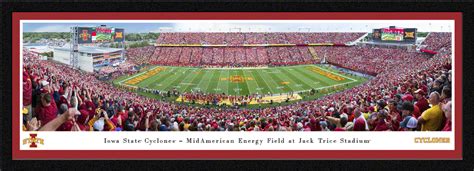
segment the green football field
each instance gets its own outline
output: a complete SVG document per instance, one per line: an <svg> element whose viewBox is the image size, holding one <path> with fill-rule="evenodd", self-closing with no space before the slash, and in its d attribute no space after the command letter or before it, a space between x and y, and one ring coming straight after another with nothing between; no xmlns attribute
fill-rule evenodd
<svg viewBox="0 0 474 171"><path fill-rule="evenodd" d="M319 90L323 89L336 88L343 89L350 88L365 81L365 78L342 73L329 67L325 67L318 65L300 65L298 66L259 68L214 69L208 68L175 67L163 66L154 66L147 70L128 77L119 78L115 82L122 85L165 91L171 90L175 88L180 92L201 91L207 93L224 93L232 95L265 94L277 94L291 92L297 92L308 91L312 89Z"/></svg>

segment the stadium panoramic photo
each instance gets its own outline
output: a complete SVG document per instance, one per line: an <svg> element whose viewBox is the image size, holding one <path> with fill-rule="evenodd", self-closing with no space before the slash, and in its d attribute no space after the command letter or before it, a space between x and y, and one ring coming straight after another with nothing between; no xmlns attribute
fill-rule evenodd
<svg viewBox="0 0 474 171"><path fill-rule="evenodd" d="M37 22L24 24L22 35L22 111L24 131L351 131L451 131L452 57L452 28L435 21L418 22L414 21L369 21L311 22L239 21L203 21L151 22L147 23L107 22L100 23L74 22Z"/></svg>

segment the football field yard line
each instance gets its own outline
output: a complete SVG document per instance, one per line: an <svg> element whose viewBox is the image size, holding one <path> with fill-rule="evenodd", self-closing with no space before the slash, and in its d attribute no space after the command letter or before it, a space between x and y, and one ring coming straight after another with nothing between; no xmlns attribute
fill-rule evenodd
<svg viewBox="0 0 474 171"><path fill-rule="evenodd" d="M209 85L210 87L211 83L215 83L214 79L215 75L219 72L212 71L212 73L211 71L212 75L210 79L206 81L208 82L207 83L205 87L204 92L205 90L207 94L208 93L213 92L209 90ZM217 81L219 77L217 75Z"/></svg>
<svg viewBox="0 0 474 171"><path fill-rule="evenodd" d="M200 69L197 69L197 71L195 70L191 73L188 75L195 75L192 79L191 77L191 82L185 86L182 90L184 92L188 91L186 90L192 85L190 84L194 84L194 81L195 79L200 77L201 79L200 81L204 80L203 79L203 74L202 74ZM197 89L198 88L200 89L200 87L197 87L198 86L198 84L195 85ZM192 89L193 88L189 89L192 90ZM189 90L188 92L190 92Z"/></svg>
<svg viewBox="0 0 474 171"><path fill-rule="evenodd" d="M168 84L165 84L164 89L164 90L168 90L172 87L178 86L180 87L176 89L180 89L181 86L178 84L180 83L176 84L178 82L175 80L183 80L186 76L187 78L186 72L190 70L191 69L186 68L182 68L177 71L181 74L180 75L176 77L171 77L174 78L173 81L168 81L164 82ZM185 73L182 73L183 72Z"/></svg>
<svg viewBox="0 0 474 171"><path fill-rule="evenodd" d="M171 70L169 70L170 68L167 68L164 70L157 74L159 74L161 73L161 75L157 75L153 76L148 79L143 81L137 84L141 87L147 87L153 83L160 83L165 79L169 78L169 71L170 73L175 68L171 68ZM153 86L151 86L151 89L156 89L156 84Z"/></svg>
<svg viewBox="0 0 474 171"><path fill-rule="evenodd" d="M317 86L321 84L316 85L311 83L315 82L314 81L313 79L304 74L300 73L294 69L292 70L287 70L289 74L296 76L294 77L302 81L302 83L306 84L310 89L312 88L316 88L320 86ZM299 77L295 75L300 75ZM319 79L318 81L320 81Z"/></svg>
<svg viewBox="0 0 474 171"><path fill-rule="evenodd" d="M185 87L189 86L187 84L192 84L192 80L192 79L196 77L196 75L192 74L193 73L198 69L189 69L191 70L190 72L189 70L184 73L184 75L187 75L183 78L185 79L176 80L176 81L180 81L176 84L180 86L179 91L181 92L185 92L185 91L184 87ZM182 84L183 82L187 83L186 84ZM189 71L190 73L185 73ZM191 76L191 78L187 78L189 77ZM189 82L190 80L191 82ZM182 86L180 85L184 85Z"/></svg>
<svg viewBox="0 0 474 171"><path fill-rule="evenodd" d="M248 78L246 73L247 71L248 70L243 70L244 79L247 86L248 93L250 94L254 94L256 90L255 87L253 88L252 89L249 85L249 81L252 81L252 84L254 80L255 82L255 78L252 77L252 80L247 80L247 78ZM249 72L251 72L250 70Z"/></svg>
<svg viewBox="0 0 474 171"><path fill-rule="evenodd" d="M169 77L169 74L167 73L162 73L166 71L167 70L162 70L164 71L161 71L155 75L154 75L151 77L137 84L142 87L148 88L149 85L153 83L161 83L161 81L156 82L158 81L156 80L161 80L161 77L167 77L165 78ZM153 89L156 86L152 86Z"/></svg>
<svg viewBox="0 0 474 171"><path fill-rule="evenodd" d="M255 90L260 92L261 94L265 94L268 92L262 90L265 90L270 91L267 84L263 81L266 81L259 75L258 75L258 71L256 70L251 70L250 74L255 78L255 82L257 86L255 89ZM259 90L257 90L257 87L261 89ZM255 73L256 71L257 73ZM271 91L270 93L272 93Z"/></svg>
<svg viewBox="0 0 474 171"><path fill-rule="evenodd" d="M288 85L281 85L283 84L281 83L286 81L284 80L280 77L284 74L280 72L281 73L275 74L276 73L271 73L269 74L277 85L280 87L286 87L287 92L293 92L294 90ZM283 88L282 90L284 90Z"/></svg>
<svg viewBox="0 0 474 171"><path fill-rule="evenodd" d="M282 90L276 88L280 86L274 81L274 80L271 75L266 72L265 71L264 69L263 71L261 71L265 76L266 74L267 79L268 79L272 80L269 82L273 83L273 87L269 87L270 89L274 89L278 90L277 94L279 94L283 92ZM266 78L263 79L266 80Z"/></svg>
<svg viewBox="0 0 474 171"><path fill-rule="evenodd" d="M227 85L226 94L229 94L230 83L230 79L229 81L228 79L227 83L226 87ZM230 70L226 70L229 71L227 73L227 77L225 78L230 78Z"/></svg>
<svg viewBox="0 0 474 171"><path fill-rule="evenodd" d="M208 92L218 93L220 94L223 92L220 92L217 90L214 89L219 89L219 85L221 81L220 80L221 72L219 71L213 71L213 73L217 73L217 77L215 79L211 79L209 82L209 86L211 86L207 88L213 91L209 91L208 89Z"/></svg>
<svg viewBox="0 0 474 171"><path fill-rule="evenodd" d="M212 72L210 73L205 70L201 69L200 72L202 72L203 75L204 73L204 78L200 80L196 87L201 88L199 89L203 92L207 92L208 90L207 91L208 86L212 80L212 79L214 76L215 72ZM204 82L202 81L207 80Z"/></svg>
<svg viewBox="0 0 474 171"><path fill-rule="evenodd" d="M296 83L295 81L290 78L289 78L287 74L282 71L278 68L276 68L274 69L280 72L280 74L275 74L279 79L280 80L280 84L282 84L284 82L289 82L289 84L284 84L286 86L290 89L291 89L291 92L295 92L295 90L290 84L293 83L291 82ZM301 91L299 90L298 90L296 91ZM292 82L289 81L291 80ZM297 88L296 86L295 88Z"/></svg>
<svg viewBox="0 0 474 171"><path fill-rule="evenodd" d="M306 83L305 81L298 79L300 78L292 74L285 68L279 68L278 71L279 69L282 73L286 73L281 75L284 75L293 82L291 83L290 81L290 85L295 84L304 84L306 87L301 86L300 90L297 91L299 91L304 90L308 88L313 88L307 84ZM295 86L296 88L296 85Z"/></svg>
<svg viewBox="0 0 474 171"><path fill-rule="evenodd" d="M216 72L220 73L219 74L218 78L216 78L218 79L213 81L217 81L217 85L215 89L220 89L219 90L215 90L216 92L217 94L217 92L222 93L223 93L223 89L220 88L222 80L221 82L221 80L222 76L221 78L222 72L222 70L217 70Z"/></svg>
<svg viewBox="0 0 474 171"><path fill-rule="evenodd" d="M140 76L144 74L150 70L152 70L150 69L145 71L144 71L141 73L131 77L125 79L119 82L119 84L122 84L124 82L134 78ZM158 67L160 66L156 66L152 68L153 69L157 68Z"/></svg>
<svg viewBox="0 0 474 171"><path fill-rule="evenodd" d="M271 94L275 94L276 92L271 88L266 80L267 79L263 77L261 73L261 71L264 71L262 70L257 70L256 72L264 82L265 83L267 88L270 92Z"/></svg>
<svg viewBox="0 0 474 171"><path fill-rule="evenodd" d="M330 83L327 82L327 80L324 80L320 77L323 75L317 74L304 68L295 68L295 71L309 78L312 78L313 82L316 81L320 83L320 85L324 86L328 86ZM311 72L312 73L307 73L307 72Z"/></svg>
<svg viewBox="0 0 474 171"><path fill-rule="evenodd" d="M163 83L165 83L169 80L173 78L177 77L179 76L173 76L174 74L172 73L179 73L177 72L183 69L181 68L179 68L173 67L166 76L167 77L163 76L163 79L160 81L157 82L162 85L160 87L159 89L156 87L159 87L155 85L154 88L162 91L168 91L165 88ZM158 80L154 80L155 82Z"/></svg>
<svg viewBox="0 0 474 171"><path fill-rule="evenodd" d="M224 80L221 80L221 78L227 78L229 77L228 72L227 72L224 70L220 70L219 73L220 71L220 76L218 82L218 90L219 88L221 92L224 93L228 94L227 86L228 82Z"/></svg>
<svg viewBox="0 0 474 171"><path fill-rule="evenodd" d="M238 89L233 91L238 93L235 94L240 95L240 87L238 81L237 83L233 83L230 85L234 85L234 84L238 87L236 88ZM237 74L235 75L240 75L239 72L240 71L242 70L237 70ZM235 72L234 70L233 72Z"/></svg>

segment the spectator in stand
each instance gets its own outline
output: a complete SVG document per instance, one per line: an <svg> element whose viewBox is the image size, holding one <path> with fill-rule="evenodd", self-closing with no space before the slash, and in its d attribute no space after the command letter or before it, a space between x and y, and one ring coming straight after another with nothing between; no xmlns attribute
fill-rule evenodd
<svg viewBox="0 0 474 171"><path fill-rule="evenodd" d="M366 127L365 124L366 126L364 119L359 117L360 118L355 119L354 125L353 127L353 131L366 131L368 130L364 127Z"/></svg>
<svg viewBox="0 0 474 171"><path fill-rule="evenodd" d="M29 120L31 120L33 116L32 115L32 110L31 112L32 106L32 94L33 92L32 81L29 77L28 73L26 70L26 68L24 68L23 77L23 107L28 111L25 116L26 118L24 119Z"/></svg>
<svg viewBox="0 0 474 171"><path fill-rule="evenodd" d="M401 108L403 108L403 104L405 104L405 102L409 102L409 103L413 104L413 100L414 100L413 96L411 94L407 94L402 97L402 101ZM420 110L418 106L414 105L413 107L413 111L411 111L413 115L413 117L418 118L421 114Z"/></svg>
<svg viewBox="0 0 474 171"><path fill-rule="evenodd" d="M387 121L388 113L384 108L383 110L381 110L377 113L377 117L376 122L375 120L376 125L374 129L374 131L388 131L390 130L392 126L389 119Z"/></svg>
<svg viewBox="0 0 474 171"><path fill-rule="evenodd" d="M408 101L404 101L402 105L402 116L403 120L404 121L400 122L400 130L405 131L409 130L410 129L414 129L408 127L408 123L412 118L416 118L413 113L414 111L415 106L410 102Z"/></svg>
<svg viewBox="0 0 474 171"><path fill-rule="evenodd" d="M429 101L431 105L431 108L430 108L424 112L422 114L420 118L418 118L418 124L421 129L421 131L438 131L442 129L443 113L441 109L440 102L440 96L438 92L432 92L430 95Z"/></svg>
<svg viewBox="0 0 474 171"><path fill-rule="evenodd" d="M450 101L448 102L444 105L442 106L443 108L444 115L446 118L446 123L443 128L442 131L451 131L452 129L452 115L451 117L452 109L452 105L451 107L452 102Z"/></svg>
<svg viewBox="0 0 474 171"><path fill-rule="evenodd" d="M422 89L419 89L414 92L416 96L417 102L415 103L415 107L416 106L420 109L420 113L422 113L428 109L429 107L429 105L427 99L424 97L425 93ZM419 117L418 115L417 118Z"/></svg>
<svg viewBox="0 0 474 171"><path fill-rule="evenodd" d="M366 131L367 130L369 130L367 122L365 119L365 118L362 114L362 113L359 108L356 108L354 111L354 118L353 122L355 123L357 120L357 119L361 118L364 122Z"/></svg>
<svg viewBox="0 0 474 171"><path fill-rule="evenodd" d="M52 99L52 95L48 92L44 92L46 93L41 94L41 102L39 106L35 109L35 113L38 117L38 120L41 121L42 124L46 124L52 120L57 117L58 110L55 101Z"/></svg>
<svg viewBox="0 0 474 171"><path fill-rule="evenodd" d="M442 90L441 97L440 97L443 104L445 104L450 101L451 101L451 88L448 87L450 86L444 86Z"/></svg>

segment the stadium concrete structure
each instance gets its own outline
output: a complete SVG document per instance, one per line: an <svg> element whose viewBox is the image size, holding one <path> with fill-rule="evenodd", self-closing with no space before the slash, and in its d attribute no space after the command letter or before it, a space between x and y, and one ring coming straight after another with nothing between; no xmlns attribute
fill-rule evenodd
<svg viewBox="0 0 474 171"><path fill-rule="evenodd" d="M116 48L93 47L85 46L79 46L79 54L78 60L79 68L84 71L91 72L101 67L111 65L116 62L120 61L122 58L122 49ZM70 65L70 61L71 55L70 56L71 49L67 47L60 47L58 48L54 48L53 60L65 64Z"/></svg>

